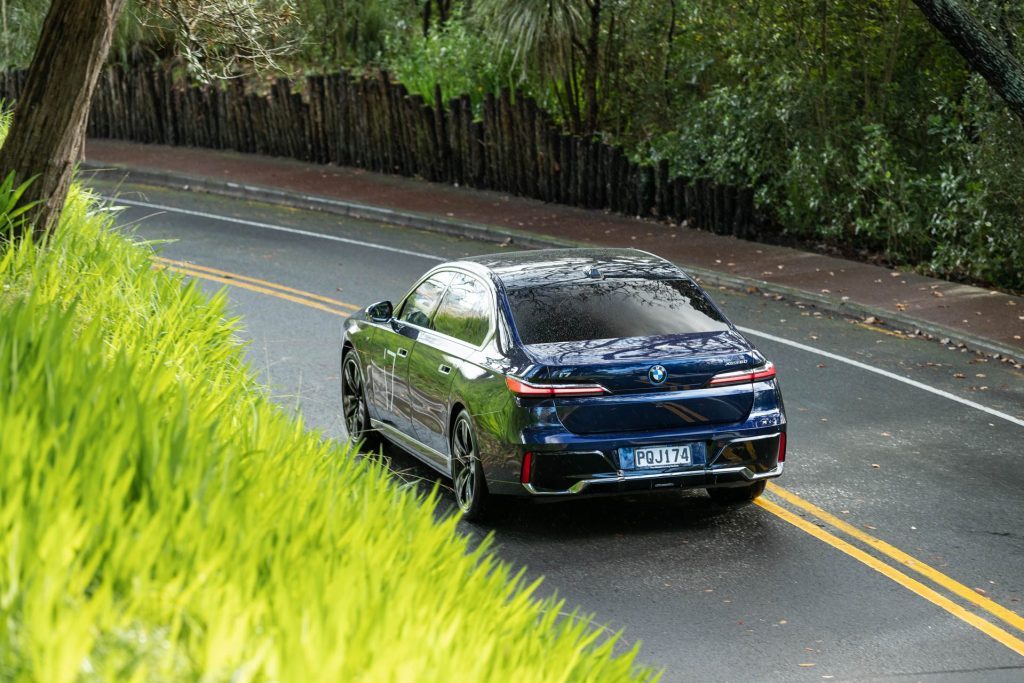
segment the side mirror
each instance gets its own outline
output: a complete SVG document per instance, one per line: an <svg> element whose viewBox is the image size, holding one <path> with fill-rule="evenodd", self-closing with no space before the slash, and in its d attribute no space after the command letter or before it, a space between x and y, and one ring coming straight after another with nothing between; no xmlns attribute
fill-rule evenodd
<svg viewBox="0 0 1024 683"><path fill-rule="evenodd" d="M383 301L374 304L367 307L366 312L371 321L379 323L387 322L393 318L393 304L389 301Z"/></svg>

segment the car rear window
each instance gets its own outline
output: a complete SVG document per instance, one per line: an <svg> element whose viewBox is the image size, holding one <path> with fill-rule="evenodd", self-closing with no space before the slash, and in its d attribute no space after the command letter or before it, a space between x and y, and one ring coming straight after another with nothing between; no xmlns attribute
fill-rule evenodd
<svg viewBox="0 0 1024 683"><path fill-rule="evenodd" d="M718 331L727 330L728 325L710 301L692 281L683 279L606 279L511 289L507 293L516 327L523 344L535 344Z"/></svg>

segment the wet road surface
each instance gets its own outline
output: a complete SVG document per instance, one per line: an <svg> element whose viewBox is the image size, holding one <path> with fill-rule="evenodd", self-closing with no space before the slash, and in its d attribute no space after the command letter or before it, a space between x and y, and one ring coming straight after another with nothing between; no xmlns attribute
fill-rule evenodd
<svg viewBox="0 0 1024 683"><path fill-rule="evenodd" d="M761 504L732 509L714 506L702 491L510 507L493 527L498 555L545 579L539 591L558 595L622 636L627 645L641 640L640 662L664 669L663 680L1024 680L1024 493L1024 375L1005 364L920 339L908 338L770 297L722 289L709 292L779 368L790 422L787 470ZM331 437L344 438L338 398L338 343L342 317L355 306L385 299L398 301L420 274L441 260L499 250L499 246L223 198L95 182L96 189L126 200L120 219L141 240L157 241L160 253L214 292L226 285L233 311L242 317L250 361L282 404L300 411L307 423ZM437 475L395 448L385 452L400 475L432 485ZM845 363L845 359L909 378L951 398ZM464 524L467 533L485 535L489 528Z"/></svg>

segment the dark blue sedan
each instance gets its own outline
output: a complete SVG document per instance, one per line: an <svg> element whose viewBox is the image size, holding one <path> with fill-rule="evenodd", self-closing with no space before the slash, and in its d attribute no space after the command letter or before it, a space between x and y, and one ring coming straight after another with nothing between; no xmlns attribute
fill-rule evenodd
<svg viewBox="0 0 1024 683"><path fill-rule="evenodd" d="M561 498L702 486L717 502L736 503L752 500L763 492L766 480L782 474L786 447L786 417L774 366L740 334L697 283L672 263L643 251L609 249L563 249L494 254L443 264L426 273L396 307L384 300L345 321L342 338L342 400L344 419L350 436L375 449L383 436L453 480L457 504L466 518L481 518L494 495Z"/></svg>

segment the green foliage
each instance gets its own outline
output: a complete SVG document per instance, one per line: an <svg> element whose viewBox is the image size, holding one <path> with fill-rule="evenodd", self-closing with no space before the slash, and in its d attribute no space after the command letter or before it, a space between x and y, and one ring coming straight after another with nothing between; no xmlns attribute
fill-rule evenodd
<svg viewBox="0 0 1024 683"><path fill-rule="evenodd" d="M398 34L403 36L412 31L415 24L414 4L397 0L379 0L372 2L357 0L302 0L297 5L302 36L300 58L305 65L332 68L341 65L358 65L377 62L386 49L388 41Z"/></svg>
<svg viewBox="0 0 1024 683"><path fill-rule="evenodd" d="M380 61L411 91L433 99L435 85L441 85L445 99L468 93L477 104L486 92L494 92L505 86L513 85L508 55L497 52L475 27L465 20L460 12L451 21L424 36L419 31L407 31L389 36Z"/></svg>
<svg viewBox="0 0 1024 683"><path fill-rule="evenodd" d="M11 66L27 66L30 60L42 27L42 23L50 4L50 0L6 0L0 8L0 62L3 68Z"/></svg>
<svg viewBox="0 0 1024 683"><path fill-rule="evenodd" d="M848 252L911 264L939 275L991 283L1018 290L1024 288L1024 232L1017 217L1024 208L1020 169L1024 166L1023 130L980 78L970 77L963 63L907 1L894 0L866 5L793 1L775 4L691 2L671 63L682 67L676 74L677 91L670 108L677 113L671 123L645 125L656 133L641 138L623 130L643 158L668 158L679 172L754 187L758 201L790 235L834 245ZM669 121L668 111L650 112L637 115Z"/></svg>
<svg viewBox="0 0 1024 683"><path fill-rule="evenodd" d="M400 488L384 468L312 433L270 401L245 364L222 294L209 300L196 286L152 269L148 249L112 232L110 213L74 187L57 230L44 248L25 238L0 250L0 638L0 679L14 681L186 680L285 681L336 680L637 680L651 677L633 665L635 650L617 655L613 642L575 614L562 617L563 603L532 598L534 588L490 555L488 542L475 546L456 534L455 519L435 520L435 496L424 498Z"/></svg>

